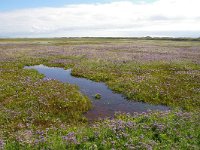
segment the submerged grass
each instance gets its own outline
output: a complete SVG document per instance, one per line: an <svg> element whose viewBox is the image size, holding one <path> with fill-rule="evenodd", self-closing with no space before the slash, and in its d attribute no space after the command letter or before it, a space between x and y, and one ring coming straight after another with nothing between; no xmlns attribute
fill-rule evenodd
<svg viewBox="0 0 200 150"><path fill-rule="evenodd" d="M95 39L86 38L82 39L6 39L0 40L0 149L106 149L198 149L200 145L199 111L200 103L200 44L196 41L144 40L146 39ZM43 80L43 76L36 71L23 69L27 65L36 65L41 64L66 68L73 68L72 74L76 76L85 77L93 80L105 82L110 88L117 92L122 93L131 100L143 101L149 103L169 105L173 108L181 108L183 111L175 110L164 112L152 112L140 114L117 114L114 119L108 119L88 125L83 113L89 110L91 106L89 99L80 93L77 87L50 79Z"/></svg>

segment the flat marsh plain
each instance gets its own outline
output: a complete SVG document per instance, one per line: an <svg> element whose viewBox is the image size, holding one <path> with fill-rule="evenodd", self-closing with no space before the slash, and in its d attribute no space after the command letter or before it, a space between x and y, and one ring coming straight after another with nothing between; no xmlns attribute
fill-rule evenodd
<svg viewBox="0 0 200 150"><path fill-rule="evenodd" d="M0 149L93 149L149 149L193 149L195 150L200 148L200 76L200 40L195 40L147 39L115 38L53 38L51 39L0 39ZM111 119L106 119L95 122L89 123L83 114L89 110L92 106L90 101L87 97L80 93L78 87L65 83L54 80L43 80L43 75L34 70L30 70L24 69L24 66L40 65L39 64L50 66L65 68L72 68L72 75L85 78L104 83L115 92L123 94L129 100L140 101L148 103L165 105L171 107L170 111L138 113L130 114L116 113L115 117Z"/></svg>

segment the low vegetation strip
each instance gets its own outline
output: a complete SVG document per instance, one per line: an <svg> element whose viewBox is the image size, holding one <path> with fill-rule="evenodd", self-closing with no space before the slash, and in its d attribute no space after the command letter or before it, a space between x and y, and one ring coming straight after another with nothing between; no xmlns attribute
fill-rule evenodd
<svg viewBox="0 0 200 150"><path fill-rule="evenodd" d="M199 149L200 143L199 144L200 136L200 125L199 127L200 116L199 112L193 113L184 112L176 110L177 111L156 112L152 112L144 113L140 114L136 113L134 115L126 114L116 114L116 117L113 119L107 119L101 122L94 123L91 127L85 126L64 126L61 128L48 128L45 130L24 130L16 133L16 135L8 140L1 140L1 146L7 149L57 149L61 150L70 149L94 149L92 150L100 149L104 150L111 149L127 149L131 150L138 149L148 149L146 150L155 149L192 149L196 150Z"/></svg>

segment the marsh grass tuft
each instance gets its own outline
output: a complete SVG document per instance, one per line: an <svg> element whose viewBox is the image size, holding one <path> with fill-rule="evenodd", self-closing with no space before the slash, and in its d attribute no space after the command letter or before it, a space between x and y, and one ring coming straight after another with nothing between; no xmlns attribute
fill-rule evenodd
<svg viewBox="0 0 200 150"><path fill-rule="evenodd" d="M101 99L101 94L97 93L96 95L95 93L95 97L94 95L95 99Z"/></svg>

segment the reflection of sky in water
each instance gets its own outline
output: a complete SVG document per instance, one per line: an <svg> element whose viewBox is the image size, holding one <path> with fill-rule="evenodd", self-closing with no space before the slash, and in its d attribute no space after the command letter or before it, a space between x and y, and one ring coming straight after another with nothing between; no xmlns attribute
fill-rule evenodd
<svg viewBox="0 0 200 150"><path fill-rule="evenodd" d="M113 116L116 111L133 113L134 112L144 112L148 110L168 110L169 108L165 106L157 105L151 105L146 103L131 101L126 100L121 94L118 94L111 91L104 83L94 82L93 81L82 78L78 78L71 76L71 69L65 70L61 68L53 67L47 67L43 65L36 65L38 66L24 67L26 68L35 69L39 72L43 74L48 78L59 80L59 81L77 85L82 93L86 95L92 100L93 108L93 109L87 112L86 116L90 119L95 118L101 116L103 117L108 116ZM101 94L101 99L97 101L94 97L95 93L96 95L97 93Z"/></svg>

